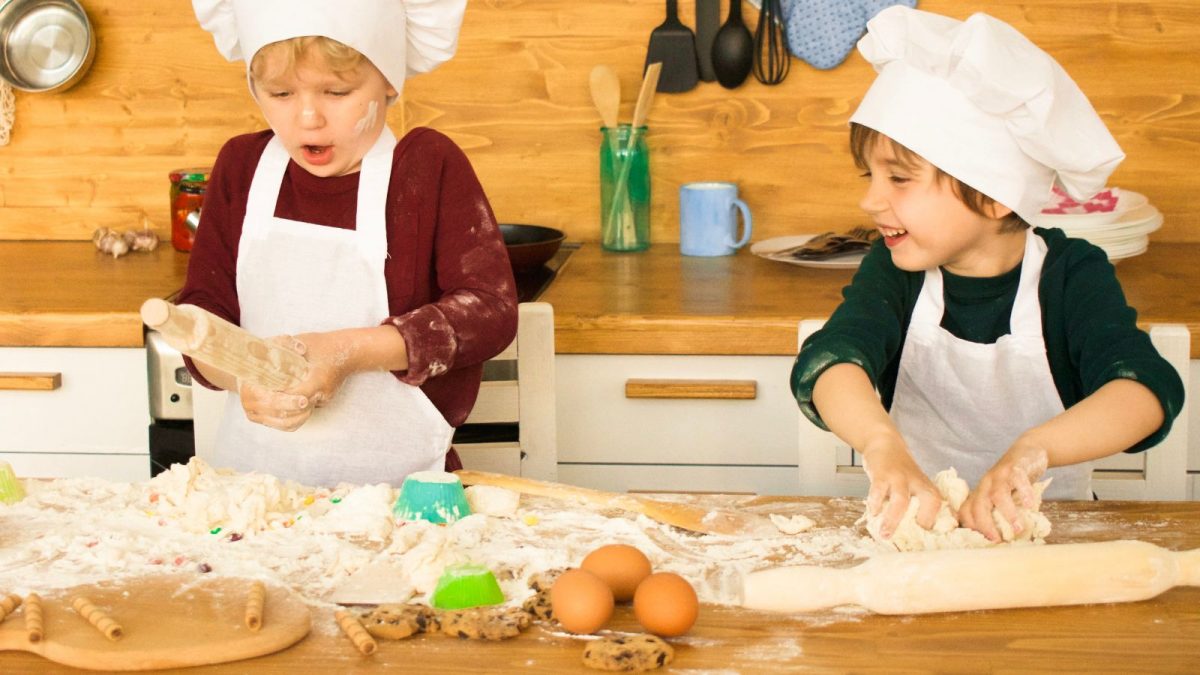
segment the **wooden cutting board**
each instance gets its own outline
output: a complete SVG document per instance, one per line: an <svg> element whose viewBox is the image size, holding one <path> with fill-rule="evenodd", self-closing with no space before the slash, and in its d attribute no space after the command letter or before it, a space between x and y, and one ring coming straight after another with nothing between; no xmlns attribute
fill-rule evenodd
<svg viewBox="0 0 1200 675"><path fill-rule="evenodd" d="M82 669L105 670L147 670L229 662L277 652L297 643L310 632L310 608L289 588L268 585L260 631L252 632L244 624L245 604L252 580L229 578L198 578L194 576L155 576L46 592L42 594L45 637L38 643L29 643L25 629L24 604L0 623L0 650L18 650L36 653L52 661ZM71 608L72 597L83 594L123 627L123 638L111 642Z"/></svg>

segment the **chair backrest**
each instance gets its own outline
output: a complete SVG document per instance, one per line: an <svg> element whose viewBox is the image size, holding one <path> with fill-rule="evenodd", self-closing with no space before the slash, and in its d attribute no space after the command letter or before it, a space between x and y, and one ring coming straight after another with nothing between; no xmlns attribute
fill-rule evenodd
<svg viewBox="0 0 1200 675"><path fill-rule="evenodd" d="M1158 500L1180 500L1189 498L1188 453L1188 420L1185 412L1176 419L1169 435L1160 444L1145 452L1132 455L1117 455L1101 461L1093 474L1093 490L1103 499ZM831 433L822 430L800 415L800 453L799 457L801 494L810 495L853 496L865 495L869 484L861 468L861 458ZM1177 369L1187 390L1190 359L1190 333L1184 325L1165 324L1151 326L1150 337L1161 355ZM824 320L806 320L799 323L798 340L799 345L824 325Z"/></svg>
<svg viewBox="0 0 1200 675"><path fill-rule="evenodd" d="M511 345L488 363L500 366L515 363L515 367L501 367L489 369L502 374L494 379L486 373L475 405L465 424L512 423L518 424L518 441L514 443L455 443L465 468L554 481L557 477L557 433L555 403L554 330L553 307L546 302L520 303L517 337Z"/></svg>
<svg viewBox="0 0 1200 675"><path fill-rule="evenodd" d="M456 443L455 447L466 468L554 481L557 475L557 442L556 433L553 307L546 303L521 303L519 307L518 334L513 343L489 362L498 366L516 365L489 369L503 374L496 378L484 378L475 406L465 423L517 423L519 437L517 443ZM197 456L210 461L217 429L224 410L225 393L195 386L193 394L194 430Z"/></svg>

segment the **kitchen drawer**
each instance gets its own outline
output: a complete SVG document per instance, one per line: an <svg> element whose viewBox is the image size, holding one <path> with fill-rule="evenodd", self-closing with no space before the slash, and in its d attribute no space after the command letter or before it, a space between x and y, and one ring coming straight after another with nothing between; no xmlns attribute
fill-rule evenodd
<svg viewBox="0 0 1200 675"><path fill-rule="evenodd" d="M558 467L558 480L565 483L614 492L663 492L734 493L769 495L795 495L799 492L798 466L695 466L636 464L590 464L560 463Z"/></svg>
<svg viewBox="0 0 1200 675"><path fill-rule="evenodd" d="M0 459L11 464L16 475L22 478L72 478L93 477L118 482L136 482L150 479L150 460L148 454L59 453L55 452L15 453L0 452Z"/></svg>
<svg viewBox="0 0 1200 675"><path fill-rule="evenodd" d="M754 356L597 355L560 355L556 356L557 387L558 461L564 463L755 465L796 466L799 411L788 387L793 357ZM663 396L679 398L639 398L635 396Z"/></svg>
<svg viewBox="0 0 1200 675"><path fill-rule="evenodd" d="M20 348L0 348L0 373L12 374L35 373L48 375L36 378L24 378L25 383L53 383L52 374L59 374L58 385L47 389L20 389L22 377L8 378L0 388L0 453L67 453L67 458L80 454L135 455L144 458L148 467L148 389L144 348Z"/></svg>

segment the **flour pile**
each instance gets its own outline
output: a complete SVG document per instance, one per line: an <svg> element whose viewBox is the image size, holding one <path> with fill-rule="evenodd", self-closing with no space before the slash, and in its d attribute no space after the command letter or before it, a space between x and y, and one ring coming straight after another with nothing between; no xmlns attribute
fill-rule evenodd
<svg viewBox="0 0 1200 675"><path fill-rule="evenodd" d="M0 591L25 593L166 572L257 578L289 586L318 606L351 574L369 564L390 566L416 590L414 600L426 602L446 564L465 562L484 564L495 572L510 603L519 603L529 596L528 578L547 569L576 566L588 552L604 544L623 543L639 547L650 559L656 571L676 571L693 582L702 603L739 604L741 574L775 564L843 564L880 552L883 548L848 526L815 527L798 534L756 539L687 533L639 516L593 511L558 501L522 496L511 515L472 515L449 526L393 521L391 507L398 491L387 485L343 485L333 489L308 487L266 475L218 470L195 458L145 482L130 484L93 479L25 480L27 499L0 509ZM797 522L803 514L787 513L780 517ZM820 508L817 504L791 505L789 509ZM782 504L771 504L772 512L786 511Z"/></svg>

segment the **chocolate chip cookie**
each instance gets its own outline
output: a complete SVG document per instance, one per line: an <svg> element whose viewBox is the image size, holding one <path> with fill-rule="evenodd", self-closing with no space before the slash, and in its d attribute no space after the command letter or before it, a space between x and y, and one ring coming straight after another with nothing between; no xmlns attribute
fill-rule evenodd
<svg viewBox="0 0 1200 675"><path fill-rule="evenodd" d="M670 663L674 657L673 648L659 637L647 634L629 636L613 636L590 642L584 649L582 660L585 666L595 669L610 671L643 671L656 669Z"/></svg>
<svg viewBox="0 0 1200 675"><path fill-rule="evenodd" d="M381 605L363 615L361 620L365 628L372 636L383 639L403 639L418 633L439 630L434 611L429 606L418 604L406 604L404 605Z"/></svg>
<svg viewBox="0 0 1200 675"><path fill-rule="evenodd" d="M437 616L442 633L464 639L502 640L514 637L530 625L530 614L523 609L515 607L479 607L468 609L442 612Z"/></svg>

